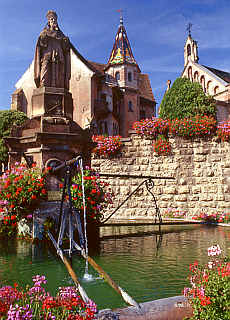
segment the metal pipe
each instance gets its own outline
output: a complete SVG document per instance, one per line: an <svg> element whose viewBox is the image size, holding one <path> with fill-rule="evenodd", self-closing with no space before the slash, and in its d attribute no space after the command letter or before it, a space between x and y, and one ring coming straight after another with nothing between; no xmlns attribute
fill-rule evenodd
<svg viewBox="0 0 230 320"><path fill-rule="evenodd" d="M175 177L163 177L142 175L137 175L127 174L129 175L122 174L106 173L99 173L100 177L110 177L127 178L131 178L148 179L166 179L175 180Z"/></svg>

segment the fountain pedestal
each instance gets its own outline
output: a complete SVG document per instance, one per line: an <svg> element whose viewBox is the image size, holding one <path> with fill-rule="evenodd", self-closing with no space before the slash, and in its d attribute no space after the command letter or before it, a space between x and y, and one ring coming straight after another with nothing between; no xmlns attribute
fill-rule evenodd
<svg viewBox="0 0 230 320"><path fill-rule="evenodd" d="M34 90L32 98L33 117L20 126L14 126L11 132L11 136L7 137L5 141L9 149L9 165L13 165L17 162L27 162L31 163L35 162L42 171L49 166L53 165L57 165L72 159L81 154L84 165L90 165L90 159L91 151L94 146L89 130L83 130L77 123L72 120L73 106L71 94L66 89L41 87ZM46 188L48 192L48 200L40 206L40 211L48 212L53 206L53 202L57 201L57 205L61 201L59 186L62 176L61 174L55 175L47 175L46 184ZM41 231L35 220L33 237L41 238Z"/></svg>

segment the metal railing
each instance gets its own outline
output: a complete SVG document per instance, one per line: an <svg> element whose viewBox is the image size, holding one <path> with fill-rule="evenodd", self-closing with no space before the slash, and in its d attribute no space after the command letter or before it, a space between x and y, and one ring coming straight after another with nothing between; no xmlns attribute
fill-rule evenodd
<svg viewBox="0 0 230 320"><path fill-rule="evenodd" d="M152 190L154 187L154 180L173 180L176 178L172 177L161 177L157 176L141 175L123 174L103 173L99 173L100 177L115 178L121 178L144 179L135 189L135 190L130 193L126 198L106 219L101 222L101 225L104 225L121 207L137 192L140 187L144 185L149 193L152 195L155 208L155 212L154 219L156 224L157 222L157 218L160 226L162 223L162 218L159 207L158 207L157 203L156 198Z"/></svg>

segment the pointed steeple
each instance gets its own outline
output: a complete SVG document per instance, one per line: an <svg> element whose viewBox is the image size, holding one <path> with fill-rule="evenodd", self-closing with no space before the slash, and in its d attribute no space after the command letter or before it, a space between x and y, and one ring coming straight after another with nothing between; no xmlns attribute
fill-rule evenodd
<svg viewBox="0 0 230 320"><path fill-rule="evenodd" d="M125 63L137 65L138 66L136 61L133 55L131 48L123 22L123 17L121 13L120 18L120 22L118 30L116 35L114 44L110 56L108 63L108 65L125 64Z"/></svg>

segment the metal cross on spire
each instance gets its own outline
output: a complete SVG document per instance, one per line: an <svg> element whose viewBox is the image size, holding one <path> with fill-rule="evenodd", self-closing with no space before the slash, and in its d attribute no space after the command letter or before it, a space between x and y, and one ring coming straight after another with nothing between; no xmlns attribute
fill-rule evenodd
<svg viewBox="0 0 230 320"><path fill-rule="evenodd" d="M124 10L120 9L116 11L120 13L120 25L123 25L123 11Z"/></svg>
<svg viewBox="0 0 230 320"><path fill-rule="evenodd" d="M188 35L191 36L192 23L189 22L186 29L188 31Z"/></svg>

